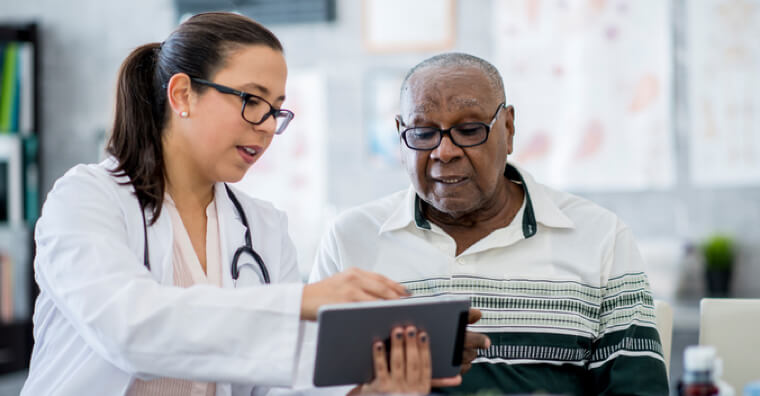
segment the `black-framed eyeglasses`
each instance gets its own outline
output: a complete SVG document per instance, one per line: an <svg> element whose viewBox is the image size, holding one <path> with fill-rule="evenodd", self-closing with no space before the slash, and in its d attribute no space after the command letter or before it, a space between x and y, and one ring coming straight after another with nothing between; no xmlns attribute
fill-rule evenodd
<svg viewBox="0 0 760 396"><path fill-rule="evenodd" d="M262 97L208 81L203 79L192 77L191 81L214 88L221 93L239 96L242 100L242 104L241 115L244 120L253 125L259 125L266 121L272 115L276 122L275 134L282 134L290 122L294 117L294 113L290 110L274 108L271 104Z"/></svg>
<svg viewBox="0 0 760 396"><path fill-rule="evenodd" d="M500 103L491 120L488 124L481 122L469 122L455 125L447 129L426 126L405 128L400 134L407 147L414 150L432 150L438 147L442 140L444 135L448 135L453 144L461 148L477 146L485 143L501 109L505 107L505 103ZM396 117L400 127L406 127L400 117Z"/></svg>

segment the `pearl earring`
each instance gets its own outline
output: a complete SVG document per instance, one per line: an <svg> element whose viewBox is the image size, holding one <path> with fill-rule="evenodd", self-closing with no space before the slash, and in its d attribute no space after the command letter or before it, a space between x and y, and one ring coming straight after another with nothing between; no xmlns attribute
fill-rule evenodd
<svg viewBox="0 0 760 396"><path fill-rule="evenodd" d="M187 111L183 111L180 113L180 117L182 118L186 118L188 117L188 113Z"/></svg>

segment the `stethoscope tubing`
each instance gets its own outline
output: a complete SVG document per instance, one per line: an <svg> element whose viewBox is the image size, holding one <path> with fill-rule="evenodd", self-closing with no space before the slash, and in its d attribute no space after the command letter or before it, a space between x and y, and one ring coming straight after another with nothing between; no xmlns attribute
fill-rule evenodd
<svg viewBox="0 0 760 396"><path fill-rule="evenodd" d="M231 268L231 274L233 281L235 287L240 274L238 262L241 256L245 253L249 254L256 262L261 271L262 279L266 285L271 283L268 270L261 256L253 249L251 233L246 214L239 201L229 186L225 183L224 185L228 196L232 202L242 222L246 229L244 236L245 240L245 245L238 248L235 252L233 256ZM147 222L144 209L141 204L141 209L144 233L144 266L150 270L149 253L149 249L147 233Z"/></svg>

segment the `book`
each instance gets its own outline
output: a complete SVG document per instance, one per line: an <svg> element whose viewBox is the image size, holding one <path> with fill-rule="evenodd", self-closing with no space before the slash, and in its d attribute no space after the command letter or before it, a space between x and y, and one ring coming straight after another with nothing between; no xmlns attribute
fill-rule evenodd
<svg viewBox="0 0 760 396"><path fill-rule="evenodd" d="M14 314L13 309L14 305L13 296L13 263L11 257L1 252L0 253L0 323L8 323L12 321Z"/></svg>
<svg viewBox="0 0 760 396"><path fill-rule="evenodd" d="M13 117L12 113L16 111L16 93L17 83L16 79L17 57L17 43L13 42L9 42L5 47L2 68L2 86L0 86L0 131L7 133L13 130L12 125Z"/></svg>
<svg viewBox="0 0 760 396"><path fill-rule="evenodd" d="M0 186L0 202L3 206L3 210L0 213L0 223L14 225L22 224L24 218L23 207L23 201L24 197L23 190L24 186L23 181L23 157L22 144L20 136L0 134L0 180L4 182Z"/></svg>
<svg viewBox="0 0 760 396"><path fill-rule="evenodd" d="M17 115L17 130L24 135L30 135L35 128L34 121L35 110L34 105L34 48L32 44L27 42L23 42L18 44L18 69L19 93L19 101Z"/></svg>
<svg viewBox="0 0 760 396"><path fill-rule="evenodd" d="M37 136L30 133L24 137L22 142L23 148L24 208L24 218L28 224L34 224L39 216L39 192L38 188L39 182L39 169L37 161L38 143Z"/></svg>

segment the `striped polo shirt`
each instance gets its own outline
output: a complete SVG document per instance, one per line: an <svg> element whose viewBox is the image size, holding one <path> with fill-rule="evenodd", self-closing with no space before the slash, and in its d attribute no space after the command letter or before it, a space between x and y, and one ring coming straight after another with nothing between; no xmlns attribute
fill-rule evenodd
<svg viewBox="0 0 760 396"><path fill-rule="evenodd" d="M536 182L524 171L508 164L504 174L511 182L521 184L525 193L521 208L509 225L494 231L457 256L455 240L423 216L420 199L412 187L348 211L339 216L322 240L310 281L317 281L353 266L380 273L402 283L416 296L469 295L473 307L482 310L483 318L469 329L489 334L493 346L479 352L472 369L465 375L461 387L439 390L454 393L527 393L541 391L559 394L584 395L668 395L668 384L659 336L655 324L654 304L641 258L630 229L613 213L577 196L557 191Z"/></svg>

